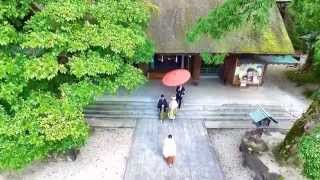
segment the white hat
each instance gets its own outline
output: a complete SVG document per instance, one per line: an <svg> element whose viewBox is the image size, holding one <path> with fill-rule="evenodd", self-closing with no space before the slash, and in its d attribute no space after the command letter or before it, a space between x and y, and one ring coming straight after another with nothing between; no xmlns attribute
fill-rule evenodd
<svg viewBox="0 0 320 180"><path fill-rule="evenodd" d="M174 96L172 96L171 99L175 100L177 98Z"/></svg>

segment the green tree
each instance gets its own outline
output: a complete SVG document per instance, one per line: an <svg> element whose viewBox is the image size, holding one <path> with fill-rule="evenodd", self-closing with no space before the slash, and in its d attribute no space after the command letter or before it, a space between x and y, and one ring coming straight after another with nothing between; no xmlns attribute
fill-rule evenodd
<svg viewBox="0 0 320 180"><path fill-rule="evenodd" d="M295 39L300 39L304 45L299 47L303 50L308 54L308 58L306 66L303 70L316 72L311 74L318 76L315 78L319 78L320 72L319 66L320 58L320 15L319 11L320 5L320 1L318 0L311 1L305 0L295 0L292 4L289 9L292 19L293 26L295 33L293 34ZM279 150L279 154L282 159L286 160L297 152L297 147L301 141L301 138L305 136L310 136L305 131L305 126L309 123L318 122L319 112L319 99L316 94L312 104L299 120L297 120L292 128L289 132L284 141L281 145ZM314 133L318 133L318 131L314 131ZM302 147L306 148L306 144ZM306 151L299 151L302 152L308 152ZM302 139L308 139L307 137ZM302 157L308 157L303 155Z"/></svg>
<svg viewBox="0 0 320 180"><path fill-rule="evenodd" d="M218 39L222 37L228 32L236 30L245 24L253 25L253 28L265 25L268 21L269 11L272 8L274 1L260 0L255 1L231 0L227 0L222 4L210 12L207 17L200 18L187 35L187 41L192 42L198 40L205 35L209 35L212 39ZM319 123L320 111L320 103L319 96L317 96L306 112L294 124L279 147L278 154L281 159L286 160L291 156L296 155L297 150L300 156L305 162L304 166L306 175L313 179L320 179L319 170L320 166L319 162L320 156L318 147L320 135L317 124ZM298 39L304 43L303 49L309 54L308 64L314 64L315 70L320 72L319 64L320 60L320 15L319 11L320 7L320 0L294 0L290 8L290 13L292 17L294 31L296 36L295 39ZM209 63L213 63L217 60L205 52L203 56ZM306 133L306 125L310 123L315 123L314 128L311 133Z"/></svg>
<svg viewBox="0 0 320 180"><path fill-rule="evenodd" d="M145 78L140 70L135 68L135 64L150 61L154 50L152 43L147 37L145 31L150 18L150 3L139 0L98 0L94 1L88 0L8 0L0 2L0 140L0 169L17 169L22 168L35 160L42 159L53 153L60 153L79 147L84 144L88 136L88 127L83 114L83 108L93 101L95 97L106 91L114 93L121 87L131 90L144 83Z"/></svg>
<svg viewBox="0 0 320 180"><path fill-rule="evenodd" d="M320 5L320 0L307 1L309 0L294 0L289 9L289 13L291 18L290 27L290 31L294 31L291 34L291 38L297 40L293 42L299 41L295 44L297 49L298 48L303 51L309 55L304 70L308 70L312 68L312 64L314 63L318 64L320 60L320 40L319 42L320 36L320 15L319 11Z"/></svg>
<svg viewBox="0 0 320 180"><path fill-rule="evenodd" d="M224 36L228 32L237 30L244 25L248 25L257 30L262 28L268 23L270 8L274 6L274 0L254 0L256 1L248 0L227 0L216 8L209 12L208 16L199 18L197 22L190 30L187 34L187 41L191 43L196 41L200 39L205 35L209 35L213 39L219 39ZM221 64L224 60L225 54L212 55L204 51L201 55L203 59L206 64Z"/></svg>
<svg viewBox="0 0 320 180"><path fill-rule="evenodd" d="M218 39L224 36L228 32L238 29L245 25L251 25L253 28L260 29L269 22L269 18L270 8L274 6L274 0L254 0L256 1L248 0L226 0L221 5L209 12L208 16L200 18L187 34L187 39L190 43L201 39L204 35L208 35L214 39Z"/></svg>
<svg viewBox="0 0 320 180"><path fill-rule="evenodd" d="M317 180L320 178L320 170L319 172L320 166L320 128L318 127L313 130L311 134L305 135L302 138L300 144L299 142L298 150L299 154L304 161L304 172L310 179Z"/></svg>

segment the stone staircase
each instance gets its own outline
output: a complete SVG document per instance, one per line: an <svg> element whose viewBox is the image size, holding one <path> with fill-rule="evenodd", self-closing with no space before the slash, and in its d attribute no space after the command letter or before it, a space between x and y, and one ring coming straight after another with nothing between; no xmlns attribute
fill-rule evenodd
<svg viewBox="0 0 320 180"><path fill-rule="evenodd" d="M148 101L144 100L138 101L131 100L133 101L120 100L122 101L112 100L106 101L100 100L89 106L85 109L85 115L90 125L94 127L135 127L137 119L158 119L158 113L155 101ZM252 123L249 113L257 109L258 106L246 104L226 104L222 105L206 104L205 105L193 104L186 102L178 112L176 119L191 120L203 120L206 128L251 128L255 127ZM261 105L275 120L279 121L279 124L273 124L272 127L275 128L288 129L291 125L294 119L295 119L286 109L279 105Z"/></svg>

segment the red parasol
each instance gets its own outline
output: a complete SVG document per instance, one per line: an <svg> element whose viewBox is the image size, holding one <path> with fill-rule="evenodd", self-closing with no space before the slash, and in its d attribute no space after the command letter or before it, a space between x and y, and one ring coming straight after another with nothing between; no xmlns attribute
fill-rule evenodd
<svg viewBox="0 0 320 180"><path fill-rule="evenodd" d="M163 84L167 86L176 86L181 85L185 83L189 80L191 76L189 71L184 69L178 69L171 71L165 74L165 75L162 80Z"/></svg>

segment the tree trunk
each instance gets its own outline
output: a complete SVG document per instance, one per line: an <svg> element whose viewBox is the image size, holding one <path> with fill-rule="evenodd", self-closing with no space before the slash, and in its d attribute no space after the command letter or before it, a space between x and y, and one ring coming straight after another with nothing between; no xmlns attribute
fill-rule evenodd
<svg viewBox="0 0 320 180"><path fill-rule="evenodd" d="M305 133L305 128L306 124L317 119L319 116L319 109L320 109L319 105L320 105L319 100L314 100L307 110L302 116L302 117L297 120L286 136L284 140L280 145L278 151L278 155L280 159L286 161L291 156L295 154L298 141Z"/></svg>
<svg viewBox="0 0 320 180"><path fill-rule="evenodd" d="M309 52L305 63L302 69L302 71L309 71L311 68L313 64L314 52L315 51L313 47Z"/></svg>

